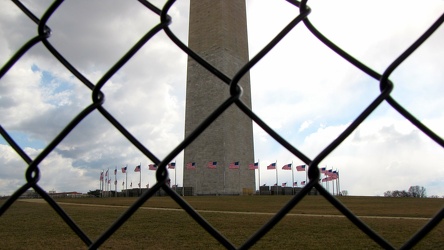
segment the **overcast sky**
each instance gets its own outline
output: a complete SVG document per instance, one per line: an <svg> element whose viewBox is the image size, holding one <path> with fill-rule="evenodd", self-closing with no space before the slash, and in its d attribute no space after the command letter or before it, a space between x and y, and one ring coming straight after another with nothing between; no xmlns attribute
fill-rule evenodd
<svg viewBox="0 0 444 250"><path fill-rule="evenodd" d="M312 159L331 143L379 94L379 83L341 58L316 39L303 24L299 24L278 46L251 70L253 111L288 141ZM351 195L381 195L388 190L406 190L413 185L425 186L428 195L444 196L444 150L395 111L390 105L384 103L335 150L321 162L321 166L340 171L341 188ZM162 159L183 139L187 56L161 31L141 49L102 89L106 97L104 107L140 141L157 156ZM38 44L25 54L0 81L0 123L25 150L32 159L80 112L91 102L91 92L53 57L42 44ZM323 1L307 2L312 11L308 19L327 37L366 65L381 73L444 12L444 0L414 1ZM53 30L49 42L87 78L94 83L134 44L159 21L159 17L136 1L82 1L64 1L47 24ZM128 181L137 186L140 174L133 172L136 166L142 163L142 186L155 184L154 171L148 171L149 160L133 146L97 112L93 112L75 128L40 165L42 178L39 183L45 190L85 192L99 188L99 174L103 170L118 168L118 191L125 177L119 169L128 165ZM444 28L442 27L389 77L395 84L391 96L437 134L444 135L444 70ZM300 10L283 1L262 1L248 0L247 7L250 57L254 57ZM0 1L0 66L4 64L22 45L37 34L37 26L10 1ZM266 170L266 165L277 161L279 184L292 181L291 172L280 169L287 163L298 165L304 163L282 147L258 127L254 125L255 159L261 164L260 183L270 185L276 184L276 171ZM9 195L25 183L26 163L0 138L0 195ZM171 28L183 42L187 41L189 2L179 0L170 11L173 21ZM53 1L22 1L39 18ZM176 157L177 170L170 173L173 183L182 184L183 155ZM305 181L305 173L294 171L294 181ZM157 6L162 7L165 1L153 1Z"/></svg>

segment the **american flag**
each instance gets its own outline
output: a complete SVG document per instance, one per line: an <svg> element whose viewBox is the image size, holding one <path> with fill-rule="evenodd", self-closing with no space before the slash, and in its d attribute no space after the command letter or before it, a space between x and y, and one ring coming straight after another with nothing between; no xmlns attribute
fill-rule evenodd
<svg viewBox="0 0 444 250"><path fill-rule="evenodd" d="M103 181L103 173L104 175L103 170L100 175L100 180Z"/></svg>
<svg viewBox="0 0 444 250"><path fill-rule="evenodd" d="M330 176L334 175L333 174L333 170L331 168L329 171L328 169L325 173L325 175Z"/></svg>
<svg viewBox="0 0 444 250"><path fill-rule="evenodd" d="M285 170L291 170L291 168L292 164L287 164L283 166L282 169Z"/></svg>
<svg viewBox="0 0 444 250"><path fill-rule="evenodd" d="M286 187L286 183L287 185L286 181L285 183L282 183L282 187Z"/></svg>
<svg viewBox="0 0 444 250"><path fill-rule="evenodd" d="M326 171L326 167L322 167L324 168L321 168L321 173L325 173Z"/></svg>
<svg viewBox="0 0 444 250"><path fill-rule="evenodd" d="M305 185L306 181L302 181L301 184L301 185Z"/></svg>
<svg viewBox="0 0 444 250"><path fill-rule="evenodd" d="M157 166L154 164L149 164L149 170L157 170Z"/></svg>
<svg viewBox="0 0 444 250"><path fill-rule="evenodd" d="M276 163L273 163L267 166L268 171L269 170L277 169L276 168Z"/></svg>
<svg viewBox="0 0 444 250"><path fill-rule="evenodd" d="M124 168L121 168L122 173L126 173L127 169L127 167L122 167Z"/></svg>
<svg viewBox="0 0 444 250"><path fill-rule="evenodd" d="M172 162L168 164L168 169L175 169L176 163L174 162Z"/></svg>
<svg viewBox="0 0 444 250"><path fill-rule="evenodd" d="M299 171L305 171L306 165L298 165L300 166L296 166L296 170Z"/></svg>
<svg viewBox="0 0 444 250"><path fill-rule="evenodd" d="M232 162L234 163L230 163L229 168L230 169L239 169L239 162Z"/></svg>
<svg viewBox="0 0 444 250"><path fill-rule="evenodd" d="M191 163L187 163L186 166L187 169L196 169L196 167L195 162L189 162Z"/></svg>
<svg viewBox="0 0 444 250"><path fill-rule="evenodd" d="M208 168L212 169L216 169L217 165L217 162L208 162L207 167L208 165Z"/></svg>
<svg viewBox="0 0 444 250"><path fill-rule="evenodd" d="M114 173L114 175L117 175L117 168L116 166Z"/></svg>
<svg viewBox="0 0 444 250"><path fill-rule="evenodd" d="M298 186L297 182L293 182L295 183L292 185L297 187Z"/></svg>
<svg viewBox="0 0 444 250"><path fill-rule="evenodd" d="M135 167L137 168L134 169L134 172L140 172L141 169L139 168L142 166L139 165Z"/></svg>
<svg viewBox="0 0 444 250"><path fill-rule="evenodd" d="M105 174L105 176L108 176L108 173L109 169L108 169Z"/></svg>
<svg viewBox="0 0 444 250"><path fill-rule="evenodd" d="M256 162L257 163L253 163L249 164L249 170L253 170L258 169L258 163Z"/></svg>

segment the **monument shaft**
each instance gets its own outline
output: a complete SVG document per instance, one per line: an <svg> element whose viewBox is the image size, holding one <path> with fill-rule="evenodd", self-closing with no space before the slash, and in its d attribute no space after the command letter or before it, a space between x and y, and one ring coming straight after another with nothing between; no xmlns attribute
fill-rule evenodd
<svg viewBox="0 0 444 250"><path fill-rule="evenodd" d="M184 187L193 187L194 195L223 195L248 193L255 191L255 170L248 170L248 164L254 163L253 132L251 119L233 105L226 111L184 151ZM248 44L245 0L190 0L189 47L218 69L231 78L248 60ZM211 113L224 101L229 97L229 86L217 78L189 57L188 61L185 122L185 136L187 136ZM240 85L243 89L242 101L251 108L251 92L249 75L247 74L240 80ZM229 169L229 165L234 162L239 162L239 169ZM186 169L185 164L195 162L196 169ZM208 162L218 162L215 169L208 168Z"/></svg>

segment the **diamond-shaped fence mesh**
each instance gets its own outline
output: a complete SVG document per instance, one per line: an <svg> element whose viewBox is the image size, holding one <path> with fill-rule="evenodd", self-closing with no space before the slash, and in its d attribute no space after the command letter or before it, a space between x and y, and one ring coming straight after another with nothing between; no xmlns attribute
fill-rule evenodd
<svg viewBox="0 0 444 250"><path fill-rule="evenodd" d="M394 248L389 242L372 229L324 188L319 182L320 173L318 165L324 159L336 148L377 108L383 103L387 103L402 116L440 146L444 148L444 141L402 106L390 94L395 84L389 79L391 73L432 35L444 21L444 14L397 58L381 73L375 71L346 52L332 42L311 23L309 17L312 11L305 0L301 2L288 0L295 10L295 17L279 34L245 65L238 72L233 78L227 76L195 53L177 38L170 28L171 19L169 11L176 1L168 1L161 10L148 1L138 0L141 4L159 17L159 23L154 26L118 61L94 84L70 63L51 43L51 27L47 26L48 21L65 2L61 0L54 1L40 19L18 0L13 0L18 8L36 24L38 35L29 39L6 63L0 70L0 78L4 77L8 72L34 45L41 44L82 83L89 88L93 101L79 113L63 129L35 158L31 158L8 133L1 125L0 130L3 137L28 165L25 173L26 181L0 208L0 215L4 214L21 195L29 189L34 189L58 214L90 249L96 249L106 241L147 201L162 189L167 194L205 230L227 249L245 249L251 247L265 235L314 188L343 215L382 248L390 249ZM263 226L238 248L210 224L167 184L168 174L167 167L169 163L204 131L230 106L236 106L255 123L295 156L305 162L309 167L308 174L309 182ZM308 158L297 148L283 138L240 100L241 89L238 83L240 79L292 30L296 27L304 27L323 44L352 65L379 82L380 93L350 124L347 128L313 159ZM101 89L146 43L163 31L180 49L225 83L230 86L231 95L187 137L162 159L140 142L104 107L105 97ZM51 196L39 185L40 175L39 165L82 120L89 116L93 112L98 112L135 147L158 166L156 173L157 183L144 193L97 239L93 240L77 225ZM414 246L425 237L442 220L444 213L443 208L424 226L401 247L407 249Z"/></svg>

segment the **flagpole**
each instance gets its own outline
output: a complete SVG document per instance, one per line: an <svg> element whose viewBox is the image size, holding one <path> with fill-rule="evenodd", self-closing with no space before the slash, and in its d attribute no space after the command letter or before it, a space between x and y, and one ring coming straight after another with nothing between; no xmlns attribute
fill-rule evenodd
<svg viewBox="0 0 444 250"><path fill-rule="evenodd" d="M332 194L335 195L336 195L335 184L335 180L333 180L332 183Z"/></svg>
<svg viewBox="0 0 444 250"><path fill-rule="evenodd" d="M102 171L99 182L99 188L101 192L100 193L100 197L103 197L102 191L102 187L103 179L104 172Z"/></svg>
<svg viewBox="0 0 444 250"><path fill-rule="evenodd" d="M177 191L177 177L176 179L177 173L177 168L176 159L175 161L174 167L175 173L175 191Z"/></svg>
<svg viewBox="0 0 444 250"><path fill-rule="evenodd" d="M197 197L198 186L198 177L197 179L198 172L197 174L198 170L197 166L196 165L196 170L195 181L196 191L195 189L194 193ZM204 171L204 167L203 166L202 171L199 171L200 176L199 178L202 178L202 174L204 173L200 173ZM199 182L200 185L202 183L200 182Z"/></svg>
<svg viewBox="0 0 444 250"><path fill-rule="evenodd" d="M106 191L107 176L106 172L103 173L105 173L104 177L103 190L103 197L107 197L106 196L107 192L106 194L107 189Z"/></svg>
<svg viewBox="0 0 444 250"><path fill-rule="evenodd" d="M139 196L141 193L141 184L142 186L141 181L141 174L142 170L141 161L140 163L139 167L140 165L139 178Z"/></svg>
<svg viewBox="0 0 444 250"><path fill-rule="evenodd" d="M117 197L117 167L116 165L114 173L115 177L114 181L115 189L115 195L113 196Z"/></svg>
<svg viewBox="0 0 444 250"><path fill-rule="evenodd" d="M294 195L294 173L293 160L291 164L292 178L292 195Z"/></svg>
<svg viewBox="0 0 444 250"><path fill-rule="evenodd" d="M327 178L325 183L325 187L327 190L328 191L329 186L328 181L329 183L327 172L328 174L328 168L326 164L326 171L324 172L325 178Z"/></svg>
<svg viewBox="0 0 444 250"><path fill-rule="evenodd" d="M326 185L328 193L329 191L330 193L330 186L329 181L331 181L327 178L329 177L327 177Z"/></svg>
<svg viewBox="0 0 444 250"><path fill-rule="evenodd" d="M338 182L338 179L335 179L336 185L336 194L338 197L339 193Z"/></svg>
<svg viewBox="0 0 444 250"><path fill-rule="evenodd" d="M338 194L341 192L340 189L340 180L339 177L340 179L339 174L339 170L337 170L337 180Z"/></svg>
<svg viewBox="0 0 444 250"><path fill-rule="evenodd" d="M334 190L334 194L337 195L338 194L337 191L337 180L335 177L334 181L336 188ZM333 170L333 172L334 172L334 171Z"/></svg>
<svg viewBox="0 0 444 250"><path fill-rule="evenodd" d="M261 185L260 180L260 167L259 158L258 160L258 176L259 190L259 196L260 194L260 189ZM254 165L254 162L253 163Z"/></svg>
<svg viewBox="0 0 444 250"><path fill-rule="evenodd" d="M325 172L327 168L327 167L326 165L324 172L321 174L324 174L324 178L323 179L325 178ZM321 185L325 188L323 183L322 182L321 180ZM325 182L326 182L326 181L325 180Z"/></svg>
<svg viewBox="0 0 444 250"><path fill-rule="evenodd" d="M241 186L240 175L241 169L240 164L240 160L238 163L238 180L239 186L238 184L239 188L239 194L243 193L242 192Z"/></svg>
<svg viewBox="0 0 444 250"><path fill-rule="evenodd" d="M101 191L102 195L103 198L104 196L104 191L105 185L104 187L105 182L104 184L105 177L102 178L102 184L101 189L102 193ZM103 174L105 174L104 170L103 169Z"/></svg>
<svg viewBox="0 0 444 250"><path fill-rule="evenodd" d="M125 170L126 176L126 180L125 185L126 185L125 189L126 193L126 197L128 197L128 193L127 182L127 176L128 172L127 163L126 165L126 172Z"/></svg>
<svg viewBox="0 0 444 250"><path fill-rule="evenodd" d="M225 166L223 166L223 178L224 176L223 183L223 194L227 193L226 192L225 188L226 182L226 175ZM225 160L224 158L224 162L227 162Z"/></svg>
<svg viewBox="0 0 444 250"><path fill-rule="evenodd" d="M106 184L107 186L106 185L107 191L107 197L111 196L110 195L110 185L109 187L110 182L110 178L109 167L108 169L108 180Z"/></svg>
<svg viewBox="0 0 444 250"><path fill-rule="evenodd" d="M328 177L330 176L327 174L329 170L327 168L326 170L326 177L327 179L326 183L327 191L330 192L330 186L329 181L330 181Z"/></svg>
<svg viewBox="0 0 444 250"><path fill-rule="evenodd" d="M102 182L102 188L101 186L102 193L102 197L105 197L105 192L104 194L105 190L104 191L105 187L105 182L104 184L105 177L103 177ZM103 172L105 175L104 169Z"/></svg>
<svg viewBox="0 0 444 250"><path fill-rule="evenodd" d="M223 166L223 194L227 193L225 191L226 174L225 171L225 166ZM224 161L222 162L226 163L226 160L224 156Z"/></svg>
<svg viewBox="0 0 444 250"><path fill-rule="evenodd" d="M326 169L324 173L324 178L327 178L325 182L325 189L328 191L326 192L330 191L328 189L329 184L328 186L328 180L327 175L328 177L327 173L328 171L327 167L328 169L327 164L325 168L326 168Z"/></svg>
<svg viewBox="0 0 444 250"><path fill-rule="evenodd" d="M337 169L336 172L336 176L335 180L336 184L336 195L339 195L338 181L337 177L338 179L337 174Z"/></svg>
<svg viewBox="0 0 444 250"><path fill-rule="evenodd" d="M275 163L276 175L276 194L278 194L278 174L277 159Z"/></svg>
<svg viewBox="0 0 444 250"><path fill-rule="evenodd" d="M335 195L336 195L335 184L335 180L333 180L332 183L332 194ZM332 175L333 173L333 168L332 170Z"/></svg>

